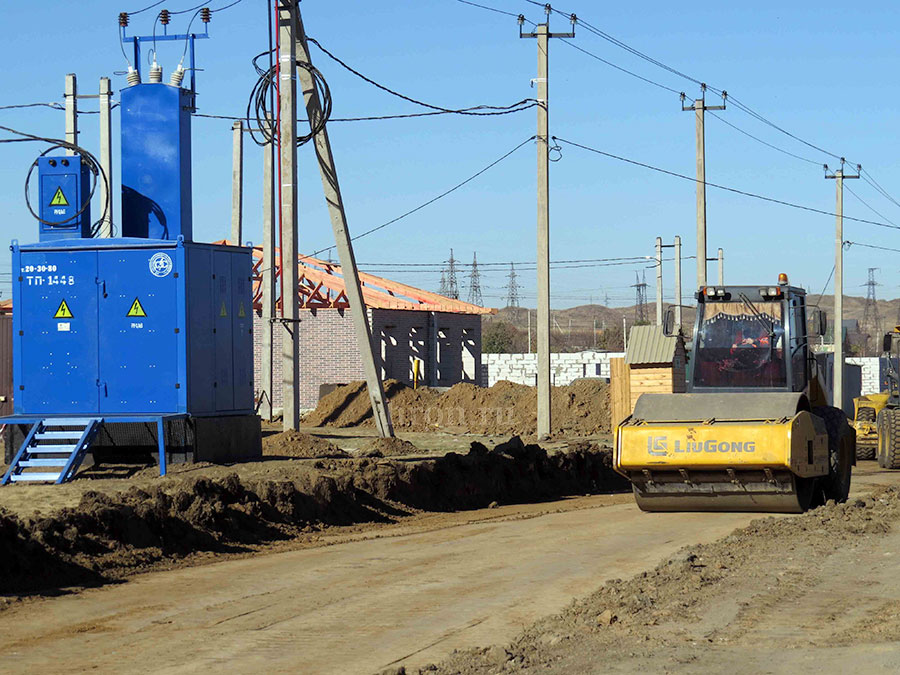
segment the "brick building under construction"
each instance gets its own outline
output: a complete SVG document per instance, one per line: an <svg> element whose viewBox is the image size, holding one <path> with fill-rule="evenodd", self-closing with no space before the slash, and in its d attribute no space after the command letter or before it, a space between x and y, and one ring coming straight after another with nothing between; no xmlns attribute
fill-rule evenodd
<svg viewBox="0 0 900 675"><path fill-rule="evenodd" d="M448 387L459 382L482 382L481 343L481 316L496 311L362 272L360 276L374 347L375 362L383 379L394 379L412 386L417 361L420 386ZM300 340L300 372L299 393L301 409L314 409L324 388L365 378L339 265L304 256L299 266ZM260 285L256 282L254 304L255 383L259 397L262 378L263 323ZM283 330L277 330L273 332L273 377L272 408L279 409L283 407L281 358ZM254 251L256 277L262 261L261 248Z"/></svg>

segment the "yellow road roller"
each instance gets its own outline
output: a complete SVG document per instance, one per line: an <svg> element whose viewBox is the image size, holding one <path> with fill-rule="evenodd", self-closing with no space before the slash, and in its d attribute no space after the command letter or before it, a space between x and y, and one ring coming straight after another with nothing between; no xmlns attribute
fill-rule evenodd
<svg viewBox="0 0 900 675"><path fill-rule="evenodd" d="M645 511L749 511L799 513L830 500L845 501L849 492L852 468L856 459L855 434L842 410L827 405L807 340L825 333L825 314L816 308L807 308L805 289L790 286L784 273L774 286L705 286L698 291L686 393L640 395L631 414L615 430L614 468L631 482L638 506ZM671 338L674 332L672 311L667 312L663 333Z"/></svg>

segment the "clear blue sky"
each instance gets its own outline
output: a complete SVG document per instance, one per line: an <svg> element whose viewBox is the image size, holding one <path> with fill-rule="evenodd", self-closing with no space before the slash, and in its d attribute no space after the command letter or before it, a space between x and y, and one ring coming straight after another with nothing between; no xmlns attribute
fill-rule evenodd
<svg viewBox="0 0 900 675"><path fill-rule="evenodd" d="M898 155L897 30L900 8L893 2L848 3L835 1L732 3L687 2L603 3L563 0L555 8L569 12L676 69L725 90L772 121L819 146L859 162L900 202ZM535 95L536 41L519 39L515 19L450 0L359 2L304 0L302 8L308 33L365 74L410 96L442 106L502 105ZM442 117L329 125L352 232L358 233L401 214L462 181L536 132L534 110L495 118ZM560 260L652 255L655 236L682 235L686 255L694 254L695 185L565 146L560 161L551 165L551 258ZM535 258L535 149L531 142L502 163L448 197L356 243L357 259L364 263L440 263L452 249L463 262L529 261ZM629 77L555 39L551 45L551 134L691 176L695 166L693 114L682 112L677 95ZM141 8L150 2L48 2L8 4L4 9L0 104L61 101L65 73L76 72L82 93L95 93L99 76L112 75L115 91L124 86L124 60L117 42L117 13ZM727 282L762 283L784 272L818 294L833 265L834 219L708 189L709 251L725 247ZM829 211L834 207L834 182L824 180L822 168L772 150L707 117L707 180ZM213 17L209 40L197 43L199 112L240 116L256 77L249 60L267 47L265 1L247 0ZM194 233L198 241L227 237L230 226L231 122L224 120L194 119ZM608 299L612 305L632 303L635 265L557 270L552 275L555 308ZM0 145L0 218L5 239L36 240L36 224L25 209L21 185L39 144L17 143ZM332 88L335 118L421 111L353 77L314 49L313 58ZM308 146L300 152L300 250L313 251L333 243L317 170ZM854 247L845 256L847 294L863 294L867 267L879 267L880 297L898 296L899 254ZM579 27L573 44L694 98L699 87L632 55ZM39 109L0 110L0 125L59 138L64 132L63 112ZM723 118L767 141L816 162L836 161L783 135L730 105ZM246 239L260 241L261 152L247 145ZM847 184L885 217L875 214L846 192L846 215L900 223L900 210L861 179ZM846 222L845 239L900 249L900 231ZM495 268L482 277L486 305L503 305L507 270ZM398 267L384 275L437 291L440 274ZM482 3L541 22L543 10L523 0L486 0ZM180 58L181 47L171 43L158 49L166 78ZM96 116L83 116L81 144L97 149ZM157 8L132 18L131 32L150 33ZM534 271L520 275L524 305L534 306ZM685 288L694 285L694 261L685 261ZM186 0L161 4L174 12L196 4ZM171 27L181 32L191 14L175 16ZM566 30L569 24L554 15L550 30ZM8 297L9 276L0 276L0 293ZM653 299L653 269L646 270ZM0 261L0 272L9 272L8 259ZM666 297L673 284L666 268Z"/></svg>

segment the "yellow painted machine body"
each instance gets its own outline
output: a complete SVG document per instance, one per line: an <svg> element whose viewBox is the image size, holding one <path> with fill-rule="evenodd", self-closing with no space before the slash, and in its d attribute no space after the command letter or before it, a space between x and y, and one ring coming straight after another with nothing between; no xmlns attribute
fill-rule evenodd
<svg viewBox="0 0 900 675"><path fill-rule="evenodd" d="M814 478L828 475L829 463L828 433L824 421L810 412L804 395L788 393L725 393L721 394L644 394L638 399L634 413L617 428L614 453L614 469L631 481L639 507L649 511L749 511L800 512L807 508Z"/></svg>
<svg viewBox="0 0 900 675"><path fill-rule="evenodd" d="M868 394L854 399L854 418L851 424L856 431L858 444L873 446L877 445L878 435L876 421L878 413L885 408L890 397L890 392L881 392L876 394ZM868 416L860 414L860 410L868 408L874 411Z"/></svg>

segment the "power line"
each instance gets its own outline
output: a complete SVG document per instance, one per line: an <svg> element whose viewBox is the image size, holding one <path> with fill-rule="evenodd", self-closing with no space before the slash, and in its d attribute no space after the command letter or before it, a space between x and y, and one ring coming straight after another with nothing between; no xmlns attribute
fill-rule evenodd
<svg viewBox="0 0 900 675"><path fill-rule="evenodd" d="M733 124L714 112L709 110L711 115L723 123L744 135L770 148L789 156L814 165L821 166L821 162L804 157L791 152L765 141Z"/></svg>
<svg viewBox="0 0 900 675"><path fill-rule="evenodd" d="M696 178L609 153L561 138L554 136L551 138L556 142L561 142L619 161L696 183L699 182ZM824 215L833 216L838 215L832 212L750 192L706 181L704 185L764 201ZM900 226L866 219L852 217L844 215L842 219L892 229L900 230Z"/></svg>
<svg viewBox="0 0 900 675"><path fill-rule="evenodd" d="M489 11L501 14L515 18L518 18L519 15L514 13L492 7L480 4L466 0L455 0L458 2L468 5L483 9Z"/></svg>
<svg viewBox="0 0 900 675"><path fill-rule="evenodd" d="M896 224L874 208L869 203L864 200L849 187L845 184L843 187L855 197L859 201L864 205L871 211L889 223L896 226Z"/></svg>

